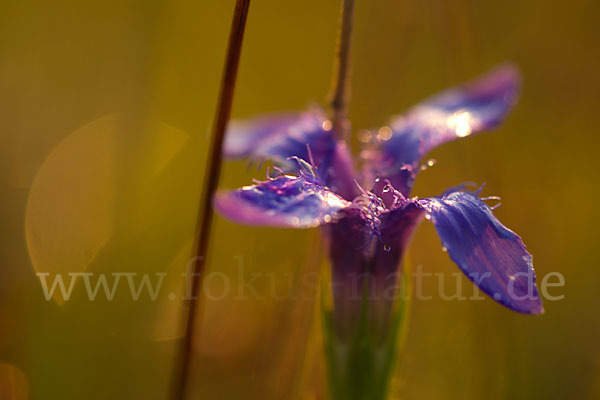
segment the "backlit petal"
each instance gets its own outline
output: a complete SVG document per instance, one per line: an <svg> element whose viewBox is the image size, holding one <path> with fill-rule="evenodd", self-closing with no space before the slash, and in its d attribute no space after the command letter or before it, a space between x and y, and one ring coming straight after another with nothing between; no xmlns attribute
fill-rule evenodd
<svg viewBox="0 0 600 400"><path fill-rule="evenodd" d="M421 200L419 203L427 213L426 218L433 222L443 245L452 259L460 268L481 290L500 303L518 312L532 314L543 313L542 303L537 290L531 256L528 252L520 237L500 223L493 214L491 209L473 193L453 192L440 197Z"/></svg>
<svg viewBox="0 0 600 400"><path fill-rule="evenodd" d="M229 219L241 223L251 225L274 226L296 228L306 228L315 227L332 221L337 218L337 213L352 204L334 193L324 188L314 177L302 176L298 177L287 175L282 176L229 192L219 192L216 196L214 201L216 209L223 215Z"/></svg>
<svg viewBox="0 0 600 400"><path fill-rule="evenodd" d="M418 161L434 148L444 143L484 131L500 124L516 102L520 85L520 77L516 68L510 65L504 65L493 70L484 76L460 86L445 91L422 102L407 111L404 115L393 117L388 127L381 128L376 136L379 148L370 152L364 175L371 176L387 177L397 189L407 195L418 170Z"/></svg>
<svg viewBox="0 0 600 400"><path fill-rule="evenodd" d="M295 171L297 166L296 162L291 162L287 159L294 156L307 160L311 160L308 151L309 146L316 166L320 165L324 156L331 152L335 144L335 140L331 132L331 123L320 108L313 107L307 111L271 114L253 118L245 121L232 121L228 129L224 145L224 153L226 157L237 158L247 157L251 159L266 160L274 160L287 172Z"/></svg>

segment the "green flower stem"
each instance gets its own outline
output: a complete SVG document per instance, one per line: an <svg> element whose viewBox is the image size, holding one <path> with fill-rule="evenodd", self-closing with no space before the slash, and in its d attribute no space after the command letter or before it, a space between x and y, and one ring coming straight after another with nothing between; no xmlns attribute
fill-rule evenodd
<svg viewBox="0 0 600 400"><path fill-rule="evenodd" d="M372 317L369 312L370 301L389 301L384 299L370 300L367 295L363 296L359 320L353 332L346 332L345 338L340 338L334 324L335 309L329 310L322 302L325 351L329 380L330 400L387 400L391 380L394 370L397 353L403 341L407 326L410 296L409 273L405 268L402 277L400 294L392 309L387 329L383 336L375 333Z"/></svg>

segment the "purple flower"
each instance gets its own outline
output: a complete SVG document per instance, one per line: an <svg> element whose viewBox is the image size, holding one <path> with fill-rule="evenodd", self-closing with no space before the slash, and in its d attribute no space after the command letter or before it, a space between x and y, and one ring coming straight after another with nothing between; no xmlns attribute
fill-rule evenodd
<svg viewBox="0 0 600 400"><path fill-rule="evenodd" d="M413 231L423 218L433 223L444 248L463 273L491 298L515 311L531 314L543 313L543 307L537 291L531 257L519 236L500 223L478 191L454 188L439 196L427 198L410 197L411 186L422 167L422 158L436 146L492 128L500 124L515 103L519 89L519 74L513 66L505 65L470 83L443 92L416 105L401 116L393 117L388 125L365 136L366 147L361 153L362 168L356 173L346 144L335 139L331 131L331 123L324 112L316 107L303 112L271 115L232 125L225 142L225 154L231 157L248 157L255 160L272 159L281 168L279 176L233 191L218 193L215 199L216 210L230 219L244 224L298 228L322 227L331 259L333 282L342 284L334 288L335 311L342 330L356 318L355 290L360 281L349 285L348 280L367 274L374 278L369 282L370 295L384 295L393 282L388 278L395 275ZM384 321L392 302L377 302L374 310Z"/></svg>

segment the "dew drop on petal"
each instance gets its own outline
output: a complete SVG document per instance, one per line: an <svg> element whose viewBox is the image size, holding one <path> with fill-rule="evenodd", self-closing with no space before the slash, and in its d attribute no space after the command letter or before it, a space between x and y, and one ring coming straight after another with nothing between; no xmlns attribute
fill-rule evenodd
<svg viewBox="0 0 600 400"><path fill-rule="evenodd" d="M389 244L385 244L383 247L384 251L388 252L391 251L391 246Z"/></svg>
<svg viewBox="0 0 600 400"><path fill-rule="evenodd" d="M323 219L324 219L324 222L329 223L331 220L331 216L329 215L325 215Z"/></svg>
<svg viewBox="0 0 600 400"><path fill-rule="evenodd" d="M383 194L384 193L390 192L391 188L390 185L385 185L382 190Z"/></svg>
<svg viewBox="0 0 600 400"><path fill-rule="evenodd" d="M447 252L447 247L443 246L442 249L443 252Z"/></svg>
<svg viewBox="0 0 600 400"><path fill-rule="evenodd" d="M426 220L431 220L431 215L430 214L426 214L425 217Z"/></svg>
<svg viewBox="0 0 600 400"><path fill-rule="evenodd" d="M472 116L469 112L461 110L456 112L452 115L448 117L446 123L447 127L455 131L456 135L459 137L466 137L472 133L472 126L475 122Z"/></svg>

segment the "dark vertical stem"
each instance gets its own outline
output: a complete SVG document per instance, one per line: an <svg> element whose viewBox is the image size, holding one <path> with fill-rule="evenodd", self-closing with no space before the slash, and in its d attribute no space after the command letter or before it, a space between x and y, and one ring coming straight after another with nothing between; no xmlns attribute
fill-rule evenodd
<svg viewBox="0 0 600 400"><path fill-rule="evenodd" d="M230 32L226 57L209 150L205 173L205 178L196 228L197 240L194 253L194 273L192 282L191 295L186 321L186 330L181 352L181 358L177 377L174 383L174 400L184 400L189 383L193 356L193 345L197 326L199 297L209 244L213 216L212 199L217 187L221 169L222 159L222 148L226 129L230 116L245 27L246 23L250 0L237 0Z"/></svg>
<svg viewBox="0 0 600 400"><path fill-rule="evenodd" d="M347 117L347 108L350 97L349 87L350 75L350 65L351 43L353 27L354 7L354 0L343 0L341 22L336 52L336 56L330 98L330 104L332 112L333 125L333 129L338 139L347 140L349 135L350 128L350 124Z"/></svg>

